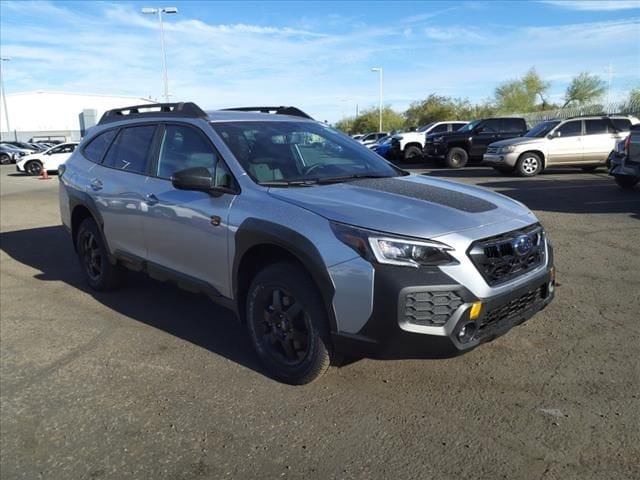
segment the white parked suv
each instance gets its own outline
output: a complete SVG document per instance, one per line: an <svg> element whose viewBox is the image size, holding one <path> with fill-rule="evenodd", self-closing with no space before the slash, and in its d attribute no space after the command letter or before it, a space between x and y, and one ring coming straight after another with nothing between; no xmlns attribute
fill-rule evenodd
<svg viewBox="0 0 640 480"><path fill-rule="evenodd" d="M593 171L600 166L605 166L610 153L615 149L615 145L628 134L631 125L639 122L638 118L627 116L589 116L587 117L578 117L565 120L551 120L540 123L530 130L524 136L496 142L489 145L483 157L483 163L492 166L502 173L516 173L521 176L534 176L548 167L567 166L580 167L585 171Z"/></svg>
<svg viewBox="0 0 640 480"><path fill-rule="evenodd" d="M456 131L468 123L467 121L448 121L444 122L432 122L419 128L415 131L411 132L404 132L393 136L389 156L394 159L408 161L408 162L422 157L422 152L425 142L426 135L438 133L446 133Z"/></svg>
<svg viewBox="0 0 640 480"><path fill-rule="evenodd" d="M47 150L22 157L16 164L16 168L19 172L23 172L35 176L40 175L43 169L50 171L57 171L60 165L68 159L75 149L78 144L77 142L70 142L57 145Z"/></svg>

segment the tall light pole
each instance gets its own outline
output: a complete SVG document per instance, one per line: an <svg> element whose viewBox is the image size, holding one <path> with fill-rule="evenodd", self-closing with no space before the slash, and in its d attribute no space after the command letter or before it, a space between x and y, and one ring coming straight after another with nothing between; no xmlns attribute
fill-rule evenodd
<svg viewBox="0 0 640 480"><path fill-rule="evenodd" d="M383 85L383 67L375 67L370 69L373 72L379 72L379 132L382 132L382 107Z"/></svg>
<svg viewBox="0 0 640 480"><path fill-rule="evenodd" d="M0 65L0 92L2 96L3 102L4 112L7 132L10 134L11 130L10 128L9 117L7 106L6 95L4 87L3 74L3 67L4 66ZM0 62L6 62L11 60L11 58L5 57L0 57Z"/></svg>
<svg viewBox="0 0 640 480"><path fill-rule="evenodd" d="M169 103L169 97L168 78L166 56L165 49L164 32L162 16L163 13L168 14L174 14L178 13L177 7L162 7L160 8L143 8L142 11L143 14L157 14L159 22L160 27L161 41L161 45L163 64L163 69L164 91L165 102Z"/></svg>

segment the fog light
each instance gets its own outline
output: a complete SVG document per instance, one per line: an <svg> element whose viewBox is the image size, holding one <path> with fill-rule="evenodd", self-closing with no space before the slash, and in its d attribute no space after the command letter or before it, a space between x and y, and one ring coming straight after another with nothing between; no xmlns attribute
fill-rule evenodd
<svg viewBox="0 0 640 480"><path fill-rule="evenodd" d="M476 324L473 322L468 322L462 326L462 328L458 331L457 336L458 340L462 343L466 343L471 341L476 332L477 328Z"/></svg>

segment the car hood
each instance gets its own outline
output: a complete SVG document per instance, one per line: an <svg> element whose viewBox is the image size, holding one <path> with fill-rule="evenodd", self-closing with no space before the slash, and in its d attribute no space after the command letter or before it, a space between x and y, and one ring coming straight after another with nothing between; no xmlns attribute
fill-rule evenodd
<svg viewBox="0 0 640 480"><path fill-rule="evenodd" d="M497 147L501 147L513 145L522 145L535 144L539 144L545 140L544 138L530 137L517 137L515 138L498 141L491 144L493 146Z"/></svg>
<svg viewBox="0 0 640 480"><path fill-rule="evenodd" d="M480 188L419 175L374 179L363 179L343 183L294 188L271 188L269 192L273 197L309 210L330 220L373 230L418 238L432 238L451 233L507 221L531 214L525 206L505 196Z"/></svg>

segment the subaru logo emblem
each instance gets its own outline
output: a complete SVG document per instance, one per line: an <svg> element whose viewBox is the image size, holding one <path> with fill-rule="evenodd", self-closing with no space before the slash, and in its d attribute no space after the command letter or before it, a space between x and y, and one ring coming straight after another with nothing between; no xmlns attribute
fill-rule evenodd
<svg viewBox="0 0 640 480"><path fill-rule="evenodd" d="M512 243L513 248L517 255L522 256L526 255L530 253L533 247L533 242L531 238L527 235L522 234L515 238Z"/></svg>

